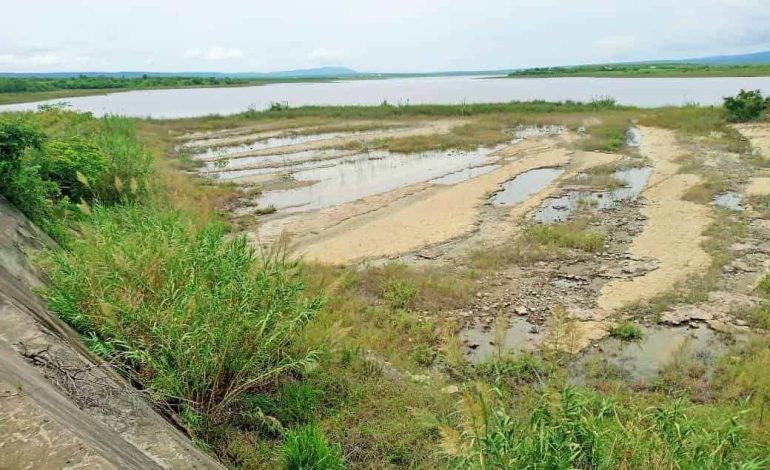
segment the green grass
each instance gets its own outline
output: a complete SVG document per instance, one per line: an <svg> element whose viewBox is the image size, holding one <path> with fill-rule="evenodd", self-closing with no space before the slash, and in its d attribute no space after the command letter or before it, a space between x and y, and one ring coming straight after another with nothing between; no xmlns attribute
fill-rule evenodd
<svg viewBox="0 0 770 470"><path fill-rule="evenodd" d="M555 251L562 249L575 249L590 252L596 252L602 249L604 245L606 237L597 231L587 230L579 223L571 222L551 225L535 225L528 227L525 233L525 237L535 242L545 249Z"/></svg>
<svg viewBox="0 0 770 470"><path fill-rule="evenodd" d="M640 78L644 77L655 78L684 77L743 77L770 76L770 64L726 65L689 64L681 63L646 63L644 64L605 64L564 67L553 67L533 68L510 73L507 77L514 78L539 77L602 77L625 78Z"/></svg>
<svg viewBox="0 0 770 470"><path fill-rule="evenodd" d="M303 370L315 361L318 351L292 347L303 326L317 313L319 300L302 298L302 282L296 264L285 261L280 255L258 258L242 237L227 241L222 226L208 225L198 228L173 211L127 204L113 208L94 207L88 221L78 227L81 235L67 251L57 250L50 253L45 265L52 281L45 295L51 309L79 331L90 347L106 359L120 365L123 371L144 388L161 404L180 403L179 411L192 433L205 432L207 427L227 419L237 410L241 399L250 391L270 386L288 373Z"/></svg>
<svg viewBox="0 0 770 470"><path fill-rule="evenodd" d="M642 339L644 335L642 330L637 324L626 322L612 329L611 334L612 336L625 341L637 341Z"/></svg>
<svg viewBox="0 0 770 470"><path fill-rule="evenodd" d="M339 446L331 446L327 443L324 434L314 425L307 425L296 431L289 432L283 447L284 465L285 470L340 470L346 468Z"/></svg>

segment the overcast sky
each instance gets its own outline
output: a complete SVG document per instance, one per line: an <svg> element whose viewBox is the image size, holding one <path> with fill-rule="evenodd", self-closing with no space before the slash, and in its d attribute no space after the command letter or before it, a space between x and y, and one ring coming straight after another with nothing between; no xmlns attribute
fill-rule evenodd
<svg viewBox="0 0 770 470"><path fill-rule="evenodd" d="M674 58L770 50L770 0L296 0L4 0L0 22L0 71L269 71L340 64L364 72L472 70L630 60Z"/></svg>

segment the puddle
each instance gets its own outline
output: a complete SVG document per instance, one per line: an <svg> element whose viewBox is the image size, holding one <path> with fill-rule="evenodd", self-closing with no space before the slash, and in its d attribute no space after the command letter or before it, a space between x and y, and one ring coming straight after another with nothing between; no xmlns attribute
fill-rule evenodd
<svg viewBox="0 0 770 470"><path fill-rule="evenodd" d="M501 166L496 164L490 164L492 165L487 165L472 167L457 171L429 181L434 184L445 185L453 185L482 175L498 169Z"/></svg>
<svg viewBox="0 0 770 470"><path fill-rule="evenodd" d="M472 168L490 166L496 159L490 156L494 149L482 149L471 152L428 152L417 154L401 154L384 151L374 151L352 157L322 162L323 166L295 171L292 167L290 173L294 179L301 181L316 181L315 184L293 189L265 192L258 202L263 206L273 206L285 212L298 212L320 209L356 200L369 195L387 192L402 187L417 183L434 180ZM457 175L458 178L466 175Z"/></svg>
<svg viewBox="0 0 770 470"><path fill-rule="evenodd" d="M615 338L608 338L600 343L600 351L595 350L580 357L572 365L576 381L584 380L591 375L590 369L607 365L616 367L625 378L632 380L649 380L655 378L661 369L679 356L687 360L696 359L708 367L713 366L714 362L719 356L727 351L727 347L720 339L718 334L704 325L700 324L696 328L684 327L639 326L644 333L643 339L636 342L624 342Z"/></svg>
<svg viewBox="0 0 770 470"><path fill-rule="evenodd" d="M209 148L202 152L198 152L192 156L192 160L208 160L217 159L252 151L257 151L287 146L297 145L320 141L360 135L362 133L340 132L333 133L302 135L294 135L274 137L259 139L245 144Z"/></svg>
<svg viewBox="0 0 770 470"><path fill-rule="evenodd" d="M354 155L353 151L338 149L319 149L317 150L308 150L292 153L245 157L234 159L227 159L226 157L218 161L207 162L201 171L205 173L210 173L227 172L231 170L287 167L307 163L327 160L341 157Z"/></svg>
<svg viewBox="0 0 770 470"><path fill-rule="evenodd" d="M528 322L525 318L515 317L510 320L502 342L502 351L516 354L526 351L534 351L539 343L545 336L544 329ZM460 338L466 346L466 358L472 363L480 363L497 354L499 349L495 342L495 333L494 329L478 323L472 327L461 331Z"/></svg>
<svg viewBox="0 0 770 470"><path fill-rule="evenodd" d="M502 189L494 194L490 199L491 204L498 206L514 205L522 202L530 196L539 192L545 188L555 180L564 170L557 168L540 168L527 171L502 184Z"/></svg>
<svg viewBox="0 0 770 470"><path fill-rule="evenodd" d="M735 211L743 211L742 201L743 199L741 194L736 192L729 191L718 195L714 198L713 203L718 206L723 207Z"/></svg>
<svg viewBox="0 0 770 470"><path fill-rule="evenodd" d="M559 197L549 198L545 200L535 215L536 220L545 224L551 224L566 221L578 206L585 205L596 209L603 210L614 208L621 202L635 200L644 189L652 172L652 167L643 167L641 168L632 168L615 171L614 176L624 182L625 186L617 189L602 191L571 191Z"/></svg>
<svg viewBox="0 0 770 470"><path fill-rule="evenodd" d="M642 142L642 133L638 128L632 127L627 130L626 137L626 146L633 147L637 148L641 146Z"/></svg>

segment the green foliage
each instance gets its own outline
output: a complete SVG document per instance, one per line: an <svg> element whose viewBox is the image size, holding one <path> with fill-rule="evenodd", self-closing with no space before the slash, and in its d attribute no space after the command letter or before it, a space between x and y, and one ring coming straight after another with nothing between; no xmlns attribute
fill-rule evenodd
<svg viewBox="0 0 770 470"><path fill-rule="evenodd" d="M770 75L770 66L766 64L724 65L700 64L671 63L642 63L638 64L603 64L562 67L543 67L526 69L510 73L508 77L559 76L602 77L700 77L717 76L765 76Z"/></svg>
<svg viewBox="0 0 770 470"><path fill-rule="evenodd" d="M442 428L443 448L458 469L604 469L627 468L672 468L689 469L760 468L767 462L742 456L749 447L742 427L735 418L719 426L709 426L685 413L683 401L665 406L645 409L621 404L595 393L567 387L556 391L551 386L539 392L531 408L524 408L521 402L513 414L501 390L478 386L464 397L459 406L460 424L458 428Z"/></svg>
<svg viewBox="0 0 770 470"><path fill-rule="evenodd" d="M604 246L605 238L603 234L592 231L585 231L568 223L563 224L545 225L540 224L531 226L526 231L525 236L529 239L545 247L556 250L562 248L577 249L589 252L595 252L599 250Z"/></svg>
<svg viewBox="0 0 770 470"><path fill-rule="evenodd" d="M615 337L620 339L624 341L637 341L642 339L644 335L642 329L637 325L630 322L626 322L612 329L611 334Z"/></svg>
<svg viewBox="0 0 770 470"><path fill-rule="evenodd" d="M74 242L69 251L59 250L49 253L47 263L51 284L45 295L51 309L84 335L91 347L108 360L121 365L130 377L162 402L182 401L191 414L203 416L209 422L219 422L239 399L259 388L265 389L289 372L303 370L314 363L317 352L295 348L294 341L321 306L318 299L306 299L302 296L303 284L297 264L275 255L258 259L243 237L226 241L224 227L215 224L197 228L175 212L130 204L112 207L94 207L91 219L80 227L82 238Z"/></svg>
<svg viewBox="0 0 770 470"><path fill-rule="evenodd" d="M306 425L296 431L289 431L283 449L284 469L289 470L341 470L346 468L340 445L329 445L322 431L315 425Z"/></svg>
<svg viewBox="0 0 770 470"><path fill-rule="evenodd" d="M724 107L726 115L728 121L733 122L745 122L758 119L762 114L763 110L767 104L764 99L760 90L746 91L742 89L735 97L724 97Z"/></svg>
<svg viewBox="0 0 770 470"><path fill-rule="evenodd" d="M264 82L267 80L240 79L225 77L162 77L158 76L130 77L111 77L99 76L95 77L81 76L70 78L6 78L0 77L0 93L44 92L58 90L114 89L167 88L241 85Z"/></svg>
<svg viewBox="0 0 770 470"><path fill-rule="evenodd" d="M43 153L39 154L35 160L39 162L41 175L45 179L57 184L62 194L73 201L92 200L96 189L101 186L101 179L107 167L107 160L97 146L90 140L81 136L72 136L61 139L53 140L48 143Z"/></svg>
<svg viewBox="0 0 770 470"><path fill-rule="evenodd" d="M770 295L770 275L765 275L761 280L758 285L758 289L762 292L767 295Z"/></svg>
<svg viewBox="0 0 770 470"><path fill-rule="evenodd" d="M390 305L393 309L406 309L411 307L418 293L418 289L413 283L408 280L390 280L383 288L383 297Z"/></svg>

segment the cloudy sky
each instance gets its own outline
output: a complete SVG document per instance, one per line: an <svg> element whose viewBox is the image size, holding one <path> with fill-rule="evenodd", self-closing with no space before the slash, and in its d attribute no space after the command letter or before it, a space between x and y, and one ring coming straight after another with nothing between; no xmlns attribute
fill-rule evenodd
<svg viewBox="0 0 770 470"><path fill-rule="evenodd" d="M341 65L368 72L471 70L613 61L673 58L770 50L770 0L274 0L66 0L2 0L8 2L0 19L0 71L268 71L331 65Z"/></svg>

